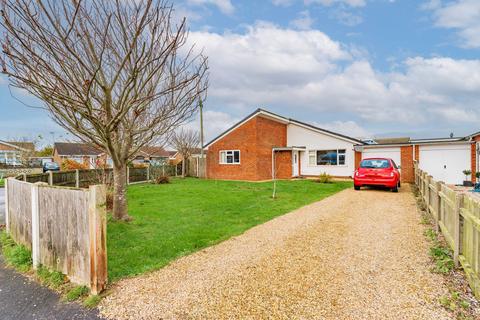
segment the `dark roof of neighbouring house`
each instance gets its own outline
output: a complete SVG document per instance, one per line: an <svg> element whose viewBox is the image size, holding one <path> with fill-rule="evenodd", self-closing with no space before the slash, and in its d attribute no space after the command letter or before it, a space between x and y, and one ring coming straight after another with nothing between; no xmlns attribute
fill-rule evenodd
<svg viewBox="0 0 480 320"><path fill-rule="evenodd" d="M208 147L211 144L215 142L227 134L232 131L245 122L258 115L264 115L280 119L285 122L288 123L296 124L301 126L306 127L314 131L325 133L329 135L335 136L339 138L363 145L364 143L358 139L354 138L315 126L310 124L293 119L282 116L261 108L259 108L240 121L235 124L231 127L216 137L206 144L205 143L204 148Z"/></svg>
<svg viewBox="0 0 480 320"><path fill-rule="evenodd" d="M11 146L12 147L20 149L24 151L35 151L35 146L33 142L26 142L8 141L0 140L0 143Z"/></svg>
<svg viewBox="0 0 480 320"><path fill-rule="evenodd" d="M140 147L139 153L141 153L150 157L169 157L170 155L171 154L162 147L156 146L146 146L141 148Z"/></svg>
<svg viewBox="0 0 480 320"><path fill-rule="evenodd" d="M409 143L410 141L410 137L392 137L390 138L375 138L374 141L378 144L392 144L405 143Z"/></svg>
<svg viewBox="0 0 480 320"><path fill-rule="evenodd" d="M169 155L169 157L175 157L178 152L179 151L173 150L169 150L171 151L167 151Z"/></svg>
<svg viewBox="0 0 480 320"><path fill-rule="evenodd" d="M89 144L83 143L61 142L55 142L54 145L54 150L56 150L57 154L61 156L85 155L86 156L95 155L99 155L103 153L100 149L93 146Z"/></svg>

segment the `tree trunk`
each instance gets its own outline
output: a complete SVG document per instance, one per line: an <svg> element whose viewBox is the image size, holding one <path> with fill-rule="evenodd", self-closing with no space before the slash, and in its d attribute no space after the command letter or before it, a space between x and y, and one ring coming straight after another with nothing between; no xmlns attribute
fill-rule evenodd
<svg viewBox="0 0 480 320"><path fill-rule="evenodd" d="M182 161L182 178L185 178L185 171L186 161L185 157Z"/></svg>
<svg viewBox="0 0 480 320"><path fill-rule="evenodd" d="M113 169L114 182L113 207L113 217L118 220L123 220L127 221L130 220L127 209L126 186L127 179L126 174L126 165L125 163L118 166L114 166Z"/></svg>

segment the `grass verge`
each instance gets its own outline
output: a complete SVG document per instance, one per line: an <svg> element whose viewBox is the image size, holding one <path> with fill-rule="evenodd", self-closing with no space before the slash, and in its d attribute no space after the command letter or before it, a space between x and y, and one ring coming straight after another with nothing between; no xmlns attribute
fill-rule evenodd
<svg viewBox="0 0 480 320"><path fill-rule="evenodd" d="M26 272L31 269L32 265L31 251L26 248L25 246L16 244L13 239L9 236L5 230L1 230L0 233L0 238L1 250L4 257L7 265L12 267L21 272Z"/></svg>
<svg viewBox="0 0 480 320"><path fill-rule="evenodd" d="M322 199L352 186L351 181L342 181L325 184L316 183L311 180L277 181L277 198L272 199L272 182L255 182L221 181L187 178L185 179L172 179L171 183L159 185L153 184L130 185L128 189L129 214L133 219L130 223L109 221L107 236L109 280L113 281L130 276L161 268L173 260L238 235L255 226L308 204Z"/></svg>

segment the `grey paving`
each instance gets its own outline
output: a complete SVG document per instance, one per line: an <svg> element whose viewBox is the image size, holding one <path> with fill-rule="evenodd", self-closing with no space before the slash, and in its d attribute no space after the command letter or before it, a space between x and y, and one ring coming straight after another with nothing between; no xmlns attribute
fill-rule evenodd
<svg viewBox="0 0 480 320"><path fill-rule="evenodd" d="M15 320L19 319L26 320L68 320L96 320L101 319L96 309L92 310L88 310L76 303L65 303L60 301L59 295L55 292L32 281L11 269L5 267L2 256L0 254L0 319L5 320Z"/></svg>

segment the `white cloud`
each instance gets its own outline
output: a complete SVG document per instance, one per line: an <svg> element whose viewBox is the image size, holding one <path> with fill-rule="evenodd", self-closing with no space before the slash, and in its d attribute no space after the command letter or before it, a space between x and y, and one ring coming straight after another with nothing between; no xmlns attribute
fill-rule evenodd
<svg viewBox="0 0 480 320"><path fill-rule="evenodd" d="M480 48L480 1L476 0L458 0L444 4L439 0L433 0L424 4L423 9L432 10L436 26L439 27L453 29L457 30L458 34L461 39L461 45L470 48Z"/></svg>
<svg viewBox="0 0 480 320"><path fill-rule="evenodd" d="M295 28L301 30L306 30L311 29L312 26L314 22L314 20L310 15L309 11L307 10L306 10L299 13L298 18L295 19L290 22L290 25Z"/></svg>
<svg viewBox="0 0 480 320"><path fill-rule="evenodd" d="M220 111L206 110L204 113L204 132L205 144L214 138L219 134L223 132L231 127L240 120L236 118L225 112ZM185 128L197 131L199 132L200 128L200 122L199 115L196 119L189 123L184 126Z"/></svg>
<svg viewBox="0 0 480 320"><path fill-rule="evenodd" d="M354 121L349 120L347 121L337 121L339 120L327 123L321 123L313 122L313 124L321 128L338 133L346 135L352 137L360 138L364 138L371 137L372 133L368 130L364 128Z"/></svg>
<svg viewBox="0 0 480 320"><path fill-rule="evenodd" d="M338 8L340 9L333 10L330 14L331 17L335 19L340 23L352 27L357 25L363 22L363 18L359 15L346 10L343 8Z"/></svg>
<svg viewBox="0 0 480 320"><path fill-rule="evenodd" d="M231 14L235 11L235 7L233 5L230 0L188 0L188 3L194 5L213 5L217 7L222 13L227 14Z"/></svg>
<svg viewBox="0 0 480 320"><path fill-rule="evenodd" d="M335 4L344 4L353 7L362 7L366 5L366 0L304 0L304 1L306 5L313 4L320 4L326 6L331 6Z"/></svg>
<svg viewBox="0 0 480 320"><path fill-rule="evenodd" d="M209 58L211 74L211 83L207 105L214 110L241 118L259 106L299 119L334 125L338 121L336 129L342 125L353 132L362 133L361 128L383 127L387 130L398 128L440 127L448 123L450 127L461 127L466 124L471 126L472 119L479 119L480 113L478 106L480 99L480 60L459 60L443 57L432 58L414 57L398 62L398 71L387 73L375 70L369 61L355 53L355 49L333 40L318 30L299 30L283 29L274 25L262 23L247 28L244 33L233 33L191 32L189 40L204 48ZM357 128L347 121L354 121L361 127Z"/></svg>

